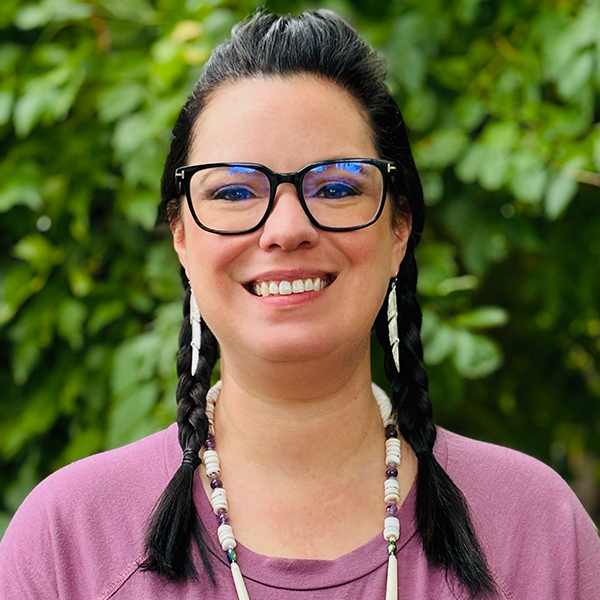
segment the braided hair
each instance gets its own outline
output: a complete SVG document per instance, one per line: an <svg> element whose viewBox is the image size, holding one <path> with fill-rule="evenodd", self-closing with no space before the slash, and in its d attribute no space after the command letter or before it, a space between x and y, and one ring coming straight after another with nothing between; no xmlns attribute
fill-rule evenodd
<svg viewBox="0 0 600 600"><path fill-rule="evenodd" d="M482 597L496 590L473 527L465 498L436 460L433 452L436 436L428 390L428 379L423 365L420 332L422 316L416 296L417 269L414 252L423 228L424 212L423 194L400 111L384 83L386 72L384 59L360 37L350 25L330 11L320 10L292 17L260 12L234 27L231 38L213 51L193 92L182 109L173 131L173 139L163 174L159 215L174 223L180 219L179 193L174 178L175 169L187 163L194 124L214 92L223 84L246 79L310 74L336 85L350 93L358 102L370 124L379 156L394 161L399 169L390 192L394 219L410 218L411 230L406 252L397 277L398 326L401 370L396 371L387 334L387 301L376 316L375 329L385 353L385 369L393 391L392 403L397 416L400 432L418 457L416 524L426 557L432 566L442 568L474 597ZM147 557L142 567L175 581L198 576L192 557L192 543L196 548L208 575L214 581L205 540L206 534L196 512L192 497L194 472L199 463L198 453L207 436L206 395L218 350L215 338L204 322L199 365L196 373L191 374L191 327L189 321L189 281L183 276L186 294L178 360L179 385L177 390L179 439L183 453L182 465L168 485L154 513L146 539Z"/></svg>

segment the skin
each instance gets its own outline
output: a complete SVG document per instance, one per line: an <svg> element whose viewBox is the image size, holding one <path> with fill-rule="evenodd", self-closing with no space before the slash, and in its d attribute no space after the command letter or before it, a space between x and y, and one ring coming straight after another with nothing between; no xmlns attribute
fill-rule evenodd
<svg viewBox="0 0 600 600"><path fill-rule="evenodd" d="M194 222L184 202L180 221L172 224L175 249L191 283L202 314L220 343L223 387L215 415L216 438L233 527L239 542L261 554L284 557L332 559L355 549L381 533L383 523L384 433L379 413L370 388L370 338L373 321L384 300L389 280L398 272L410 230L410 222L392 222L389 202L375 225L353 232L325 232L313 226L304 214L292 184L279 186L273 211L258 232L235 236L222 236L202 231ZM212 97L196 124L188 164L230 161L261 163L278 172L292 172L316 160L350 157L377 157L371 130L358 104L348 93L330 82L307 76L239 81L222 87ZM335 281L322 291L288 296L257 297L246 288L254 281L289 280L318 276L332 277ZM403 501L414 479L417 460L405 443L399 477Z"/></svg>

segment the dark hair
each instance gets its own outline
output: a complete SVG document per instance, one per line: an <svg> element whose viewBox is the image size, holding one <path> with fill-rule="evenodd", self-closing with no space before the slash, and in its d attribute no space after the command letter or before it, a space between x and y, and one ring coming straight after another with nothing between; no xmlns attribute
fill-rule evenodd
<svg viewBox="0 0 600 600"><path fill-rule="evenodd" d="M475 535L464 496L437 462L432 452L436 438L428 389L428 379L423 365L420 332L422 316L416 296L417 269L414 252L423 228L424 210L423 194L400 111L384 83L386 71L383 58L365 42L350 25L330 11L321 10L292 17L259 12L233 29L231 38L213 51L195 88L182 110L173 130L173 138L162 179L162 199L159 214L172 220L178 218L178 205L172 201L179 196L174 179L175 168L186 164L194 123L212 95L222 84L249 78L288 77L298 74L310 74L336 84L347 91L358 101L370 123L380 157L393 160L398 168L392 195L397 214L406 210L406 202L412 219L412 230L397 281L401 371L395 369L388 338L385 302L375 321L376 332L386 355L385 368L393 390L392 402L397 415L400 432L418 456L416 523L426 556L432 566L443 568L474 596L483 595L495 589L484 555ZM178 362L179 384L177 391L179 438L185 460L167 487L153 516L146 542L147 558L142 567L176 580L197 576L192 559L192 538L211 579L212 573L204 540L204 532L192 500L192 484L195 468L189 456L197 455L207 436L206 395L217 354L217 343L209 329L203 324L201 360L196 374L190 374L189 281L183 276L186 296Z"/></svg>

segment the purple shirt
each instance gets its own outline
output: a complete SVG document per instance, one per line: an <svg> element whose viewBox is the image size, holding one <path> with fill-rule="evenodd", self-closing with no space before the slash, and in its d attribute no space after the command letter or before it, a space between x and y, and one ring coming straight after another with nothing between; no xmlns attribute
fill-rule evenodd
<svg viewBox="0 0 600 600"><path fill-rule="evenodd" d="M17 512L0 545L0 599L125 600L196 600L201 599L232 600L236 597L226 557L216 541L216 520L199 479L195 486L195 503L214 543L213 563L217 581L216 589L201 576L200 581L175 585L138 569L148 519L165 486L182 461L174 426L128 446L89 457L59 470L36 487ZM567 484L552 470L535 459L508 449L475 441L439 429L435 455L468 499L474 524L502 598L510 600L600 600L600 542L593 523ZM251 600L299 600L384 599L387 564L387 545L381 534L354 551L335 560L298 560L263 557L238 544L238 559ZM429 567L422 551L413 520L415 495L414 486L400 510L401 536L398 544L399 596L401 600L453 600L467 597L449 587L443 572Z"/></svg>

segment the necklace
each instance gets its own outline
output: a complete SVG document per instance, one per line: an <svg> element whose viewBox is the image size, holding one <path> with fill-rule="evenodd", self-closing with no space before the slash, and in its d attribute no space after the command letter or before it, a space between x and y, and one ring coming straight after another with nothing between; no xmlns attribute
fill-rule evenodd
<svg viewBox="0 0 600 600"><path fill-rule="evenodd" d="M400 525L398 517L399 487L397 478L401 457L401 444L389 398L378 386L372 383L372 390L380 411L385 429L386 467L386 479L384 485L384 501L386 505L386 516L384 520L383 537L388 543L387 547L389 556L388 561L386 593L385 600L397 600L398 590L396 547L400 532ZM203 460L212 491L211 504L218 521L217 536L223 550L227 555L237 595L239 600L250 600L237 559L235 548L237 544L228 514L229 509L226 492L220 479L220 464L215 444L214 418L215 406L221 390L221 381L218 381L207 393L206 413L209 424L209 431L204 446Z"/></svg>

